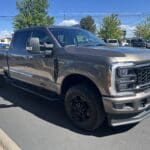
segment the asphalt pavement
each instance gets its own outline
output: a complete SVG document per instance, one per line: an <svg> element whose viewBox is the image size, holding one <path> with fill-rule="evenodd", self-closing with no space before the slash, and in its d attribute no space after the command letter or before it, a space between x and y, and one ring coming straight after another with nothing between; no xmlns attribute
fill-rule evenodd
<svg viewBox="0 0 150 150"><path fill-rule="evenodd" d="M0 127L3 131L9 135L12 140L24 150L149 150L150 148L150 118L149 118L138 124L134 126L125 126L112 129L104 126L100 128L93 132L88 132L82 131L74 127L71 123L66 116L64 109L63 102L59 101L52 102L43 99L39 97L23 91L14 87L10 86L6 86L5 88L0 89Z"/></svg>

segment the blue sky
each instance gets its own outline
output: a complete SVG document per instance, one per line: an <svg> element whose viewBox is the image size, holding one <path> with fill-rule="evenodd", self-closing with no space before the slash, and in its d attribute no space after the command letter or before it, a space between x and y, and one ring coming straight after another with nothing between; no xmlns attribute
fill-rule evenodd
<svg viewBox="0 0 150 150"><path fill-rule="evenodd" d="M78 22L82 16L89 15L91 14L95 18L96 24L100 24L102 19L104 15L114 13L122 14L120 16L122 23L125 28L129 28L129 30L132 30L137 23L142 21L146 15L142 15L142 13L146 14L150 14L150 0L49 0L50 6L49 10L49 14L56 17L55 22L56 20L56 24L58 24L63 21L64 16L63 13L65 12L66 16L65 14L67 20L72 20ZM16 4L16 0L4 0L6 1L1 1L0 8L0 16L13 16L17 15ZM0 32L3 31L12 31L12 18L0 18Z"/></svg>

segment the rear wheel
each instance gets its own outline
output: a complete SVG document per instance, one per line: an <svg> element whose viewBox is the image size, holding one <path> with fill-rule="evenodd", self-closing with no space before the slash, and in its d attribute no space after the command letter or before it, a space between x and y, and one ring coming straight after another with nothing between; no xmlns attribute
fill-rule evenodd
<svg viewBox="0 0 150 150"><path fill-rule="evenodd" d="M101 99L100 95L91 87L89 85L83 84L85 85L77 85L69 89L65 97L65 106L66 112L74 124L78 127L85 130L93 130L97 128L103 123L105 116L105 115Z"/></svg>

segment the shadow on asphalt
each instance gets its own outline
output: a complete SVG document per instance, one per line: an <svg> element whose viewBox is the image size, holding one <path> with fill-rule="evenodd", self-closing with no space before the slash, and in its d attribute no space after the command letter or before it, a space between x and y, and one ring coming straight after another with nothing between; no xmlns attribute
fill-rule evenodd
<svg viewBox="0 0 150 150"><path fill-rule="evenodd" d="M131 129L134 126L125 126L114 128L110 128L106 126L103 126L93 132L81 131L83 130L78 129L71 124L70 120L68 120L67 116L66 116L64 108L63 103L62 101L50 101L43 99L39 97L21 90L17 88L10 86L6 86L6 87L1 89L0 92L0 97L2 97L7 101L13 104L9 105L5 105L5 104L0 105L0 109L4 108L15 107L19 107L33 114L41 119L53 124L69 130L76 133L85 135L89 136L93 136L100 137L108 136L116 134L121 134L119 133L125 132Z"/></svg>

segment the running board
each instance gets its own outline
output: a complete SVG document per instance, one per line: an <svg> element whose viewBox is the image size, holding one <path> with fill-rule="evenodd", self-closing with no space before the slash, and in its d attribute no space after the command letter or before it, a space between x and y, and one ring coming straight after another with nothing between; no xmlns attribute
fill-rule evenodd
<svg viewBox="0 0 150 150"><path fill-rule="evenodd" d="M37 96L41 96L39 97L46 99L50 101L57 101L61 100L58 95L56 98L54 97L45 96L41 94L38 94L38 93L26 88L20 86L14 83L11 83L12 86L16 87L25 91L33 94Z"/></svg>

